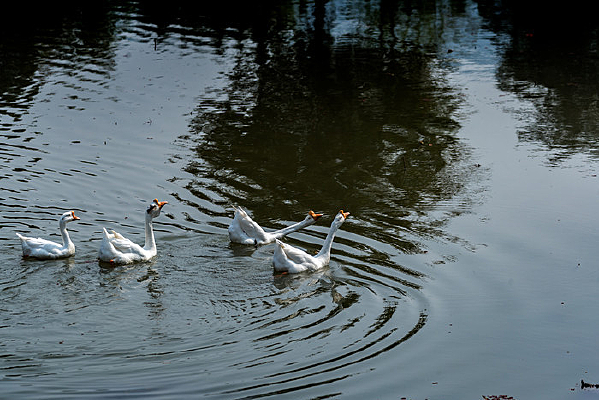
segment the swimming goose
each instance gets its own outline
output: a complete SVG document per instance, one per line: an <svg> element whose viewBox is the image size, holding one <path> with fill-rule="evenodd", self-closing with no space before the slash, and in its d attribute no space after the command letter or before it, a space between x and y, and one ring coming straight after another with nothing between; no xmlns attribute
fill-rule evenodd
<svg viewBox="0 0 599 400"><path fill-rule="evenodd" d="M81 219L75 215L73 210L67 212L63 213L59 220L59 225L62 237L62 245L45 239L37 238L29 238L16 233L21 241L23 256L26 257L33 257L39 259L54 259L72 256L75 252L75 247L66 229L66 223Z"/></svg>
<svg viewBox="0 0 599 400"><path fill-rule="evenodd" d="M284 243L277 239L276 241L273 259L273 264L275 271L279 272L294 273L300 273L306 271L315 271L329 264L331 249L336 232L345 221L350 213L340 210L332 223L327 236L321 249L316 256L309 255L305 252L290 245Z"/></svg>
<svg viewBox="0 0 599 400"><path fill-rule="evenodd" d="M163 206L169 203L165 201L160 202L155 198L148 208L145 215L145 245L142 247L119 234L113 230L110 234L104 227L103 230L103 239L98 256L99 260L116 264L128 264L130 263L149 260L157 254L157 250L153 231L152 220L159 215Z"/></svg>
<svg viewBox="0 0 599 400"><path fill-rule="evenodd" d="M282 229L271 232L265 232L263 228L251 219L245 211L240 207L234 207L235 211L234 218L228 229L230 240L231 242L249 245L262 245L270 243L288 234L314 224L322 215L310 211L304 220Z"/></svg>

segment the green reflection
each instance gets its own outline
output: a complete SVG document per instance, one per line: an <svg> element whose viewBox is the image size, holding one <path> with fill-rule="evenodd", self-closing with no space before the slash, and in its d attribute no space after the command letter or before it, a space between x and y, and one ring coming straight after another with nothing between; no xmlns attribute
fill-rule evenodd
<svg viewBox="0 0 599 400"><path fill-rule="evenodd" d="M365 220L396 221L367 236L392 234L397 237L417 219L419 205L452 197L468 177L447 174L448 162L459 163L467 156L454 135L459 127L456 117L460 97L447 85L439 72L437 50L444 45L438 34L439 10L435 8L407 9L398 3L362 4L348 10L330 2L298 3L293 7L275 7L266 23L231 45L233 67L226 93L217 93L201 102L193 122L195 159L185 169L198 177L187 189L197 192L213 191L223 198L222 204L240 204L252 211L258 220L264 220L274 213L281 218L291 219L308 208L333 214L341 208L360 214ZM409 250L414 245L402 243Z"/></svg>
<svg viewBox="0 0 599 400"><path fill-rule="evenodd" d="M501 8L483 1L485 14L490 21L491 28L499 34L502 53L501 64L498 69L498 79L501 89L513 93L533 106L536 112L523 121L524 125L518 133L519 141L539 143L551 152L549 158L551 163L558 163L562 159L582 152L598 157L597 144L599 137L599 107L598 103L599 83L599 72L597 65L599 44L597 34L599 27L592 3L575 6L537 7L535 2L504 4Z"/></svg>

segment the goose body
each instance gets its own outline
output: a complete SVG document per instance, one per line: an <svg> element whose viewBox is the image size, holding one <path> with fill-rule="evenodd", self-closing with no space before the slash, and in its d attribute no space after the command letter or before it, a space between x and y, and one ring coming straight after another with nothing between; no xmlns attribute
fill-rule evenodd
<svg viewBox="0 0 599 400"><path fill-rule="evenodd" d="M135 262L147 261L154 257L157 253L157 249L153 231L152 220L159 215L162 207L169 202L159 202L156 198L148 208L145 215L145 243L143 247L126 238L113 230L110 233L103 227L103 238L98 255L98 260L117 264L127 264Z"/></svg>
<svg viewBox="0 0 599 400"><path fill-rule="evenodd" d="M230 241L236 243L248 245L262 245L274 242L276 240L281 238L290 233L297 231L313 224L323 215L317 214L312 211L310 211L303 221L294 224L285 228L271 232L267 232L258 224L240 207L234 207L235 211L234 218L228 229Z"/></svg>
<svg viewBox="0 0 599 400"><path fill-rule="evenodd" d="M62 237L62 244L57 243L41 238L32 238L26 237L18 233L17 234L21 241L23 256L26 257L31 257L39 259L55 259L68 257L75 254L75 246L71 240L66 228L66 223L81 219L75 215L73 210L62 214L59 220L59 225Z"/></svg>
<svg viewBox="0 0 599 400"><path fill-rule="evenodd" d="M334 219L321 249L317 255L313 256L308 254L304 251L284 243L277 239L276 241L273 259L273 264L275 271L287 273L299 273L307 271L315 271L322 268L328 264L330 260L330 254L333 241L336 233L339 228L345 221L350 212L344 212L341 210Z"/></svg>

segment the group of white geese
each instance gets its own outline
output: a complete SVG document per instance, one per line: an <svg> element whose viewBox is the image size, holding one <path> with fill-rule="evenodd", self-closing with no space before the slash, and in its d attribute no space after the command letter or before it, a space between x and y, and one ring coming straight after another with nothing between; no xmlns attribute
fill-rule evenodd
<svg viewBox="0 0 599 400"><path fill-rule="evenodd" d="M231 242L245 245L260 246L275 242L275 248L273 258L273 264L275 271L283 273L300 273L306 271L315 271L329 264L333 240L337 231L347 218L350 213L340 210L331 224L329 231L321 249L316 255L312 256L304 251L284 243L280 239L289 234L314 224L324 214L318 214L310 211L303 221L275 231L267 232L258 224L240 207L234 207L235 211L233 220L228 228L229 237ZM126 238L113 230L109 232L103 227L103 239L97 256L100 261L116 264L125 264L148 261L158 254L152 226L152 221L155 217L159 216L163 206L169 202L154 199L148 208L145 215L145 243L143 247ZM62 244L40 238L30 238L17 234L21 241L23 256L27 258L32 257L38 259L55 259L69 257L75 255L75 246L66 230L66 223L81 219L72 211L63 213L59 220L59 225L62 237Z"/></svg>

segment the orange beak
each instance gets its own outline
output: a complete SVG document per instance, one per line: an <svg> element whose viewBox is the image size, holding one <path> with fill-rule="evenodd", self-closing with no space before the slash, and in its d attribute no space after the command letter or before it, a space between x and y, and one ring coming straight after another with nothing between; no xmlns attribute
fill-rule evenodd
<svg viewBox="0 0 599 400"><path fill-rule="evenodd" d="M315 213L311 210L310 209L309 213L312 218L316 221L319 218L323 216L323 214L319 214Z"/></svg>
<svg viewBox="0 0 599 400"><path fill-rule="evenodd" d="M167 201L160 202L156 199L154 199L154 201L161 209L165 204L169 204L168 203Z"/></svg>
<svg viewBox="0 0 599 400"><path fill-rule="evenodd" d="M80 220L80 218L76 216L75 217L74 211L71 211L72 218L75 220Z"/></svg>
<svg viewBox="0 0 599 400"><path fill-rule="evenodd" d="M340 214L342 214L345 219L351 214L348 212L343 212L343 210L340 210Z"/></svg>

